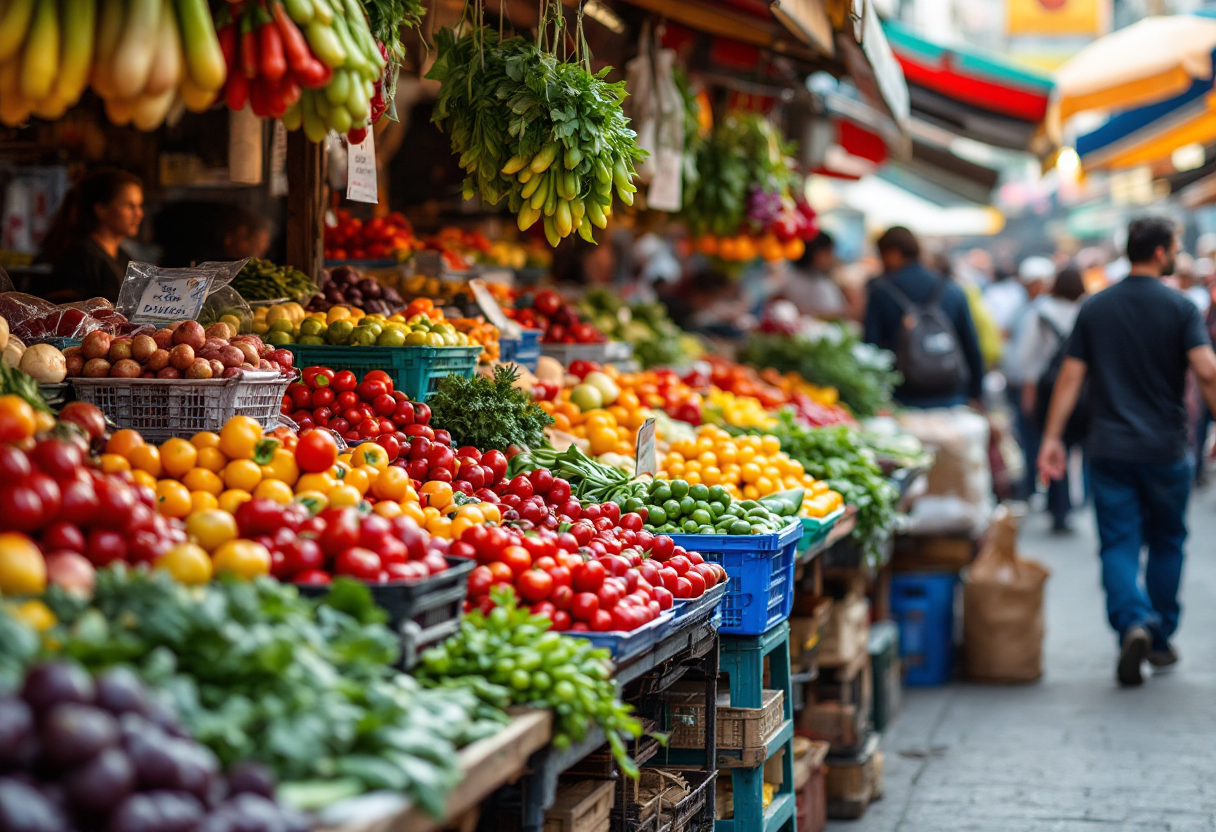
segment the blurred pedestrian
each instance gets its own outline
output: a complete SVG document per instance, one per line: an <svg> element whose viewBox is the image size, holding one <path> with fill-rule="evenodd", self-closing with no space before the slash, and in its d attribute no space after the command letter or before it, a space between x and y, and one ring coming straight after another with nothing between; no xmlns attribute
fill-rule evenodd
<svg viewBox="0 0 1216 832"><path fill-rule="evenodd" d="M844 294L834 280L833 274L837 264L834 239L827 233L822 231L807 243L804 254L787 274L786 282L779 295L794 304L801 315L825 319L845 317L847 309Z"/></svg>
<svg viewBox="0 0 1216 832"><path fill-rule="evenodd" d="M1044 425L1048 402L1039 399L1046 375L1053 369L1052 365L1073 328L1085 291L1080 270L1067 267L1056 276L1049 294L1041 296L1034 301L1016 346L1017 352L1010 362L1019 368L1018 409L1028 427L1030 447L1024 447L1028 460L1033 460L1037 454ZM1047 491L1047 507L1053 521L1053 532L1069 531L1069 515L1072 509L1067 468L1060 480L1050 481ZM1071 449L1071 444L1066 442L1066 449ZM1034 466L1029 466L1032 475Z"/></svg>
<svg viewBox="0 0 1216 832"><path fill-rule="evenodd" d="M865 316L865 340L895 354L897 367L905 379L895 393L897 401L909 407L946 407L965 403L970 399L978 405L981 401L984 367L974 325L965 294L959 286L922 265L920 243L908 228L896 226L888 230L876 242L884 273L871 283Z"/></svg>
<svg viewBox="0 0 1216 832"><path fill-rule="evenodd" d="M1216 357L1196 306L1159 280L1173 271L1178 247L1174 227L1164 218L1152 217L1134 220L1128 229L1127 252L1130 268L1127 278L1089 299L1080 309L1051 400L1037 466L1052 481L1064 477L1068 453L1062 437L1085 380L1089 378L1089 444L1092 486L1101 548L1102 574L1109 623L1119 635L1120 653L1115 676L1122 685L1141 685L1143 661L1161 669L1174 665L1179 657L1170 642L1181 614L1178 599L1187 533L1185 514L1192 478L1184 397L1186 373L1189 364L1209 405L1216 404ZM1142 548L1149 549L1143 582L1140 577Z"/></svg>

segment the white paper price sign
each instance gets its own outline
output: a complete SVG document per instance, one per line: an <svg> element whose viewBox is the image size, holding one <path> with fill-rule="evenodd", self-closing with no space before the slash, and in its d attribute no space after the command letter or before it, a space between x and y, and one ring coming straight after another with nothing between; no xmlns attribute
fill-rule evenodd
<svg viewBox="0 0 1216 832"><path fill-rule="evenodd" d="M639 429L636 444L636 455L635 478L644 474L657 475L657 457L655 443L656 424L654 417L646 418L644 423Z"/></svg>
<svg viewBox="0 0 1216 832"><path fill-rule="evenodd" d="M488 321L500 330L500 334L518 337L520 330L519 325L509 319L504 313L484 281L479 278L474 278L467 282L480 308Z"/></svg>
<svg viewBox="0 0 1216 832"><path fill-rule="evenodd" d="M363 142L356 145L350 145L348 149L347 188L347 200L378 204L378 186L376 158L373 132L369 129Z"/></svg>
<svg viewBox="0 0 1216 832"><path fill-rule="evenodd" d="M197 319L210 289L212 277L184 277L180 278L155 278L149 281L140 298L136 311L130 318L132 323L155 323Z"/></svg>

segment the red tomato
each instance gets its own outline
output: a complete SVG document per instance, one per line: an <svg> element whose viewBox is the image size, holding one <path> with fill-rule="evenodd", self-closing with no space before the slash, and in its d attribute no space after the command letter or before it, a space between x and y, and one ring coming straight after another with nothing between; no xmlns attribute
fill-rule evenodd
<svg viewBox="0 0 1216 832"><path fill-rule="evenodd" d="M357 385L356 391L360 399L365 402L371 403L381 396L387 396L389 391L387 386L382 382L374 380L369 380L365 379Z"/></svg>
<svg viewBox="0 0 1216 832"><path fill-rule="evenodd" d="M374 581L378 579L382 568L380 557L376 553L364 548L355 546L346 549L337 555L335 562L335 574L342 575L347 575L368 581Z"/></svg>
<svg viewBox="0 0 1216 832"><path fill-rule="evenodd" d="M296 409L308 409L313 406L311 390L305 385L301 384L293 384L289 391L293 404Z"/></svg>
<svg viewBox="0 0 1216 832"><path fill-rule="evenodd" d="M359 515L351 508L331 508L323 511L317 516L323 526L317 537L317 541L326 556L335 557L345 550L357 546L360 532Z"/></svg>
<svg viewBox="0 0 1216 832"><path fill-rule="evenodd" d="M540 569L534 568L527 570L519 576L516 583L520 596L529 604L537 603L548 599L554 588L554 581L551 575Z"/></svg>
<svg viewBox="0 0 1216 832"><path fill-rule="evenodd" d="M328 407L334 404L336 400L336 394L330 387L323 387L313 391L312 396L312 402L314 406L321 407Z"/></svg>
<svg viewBox="0 0 1216 832"><path fill-rule="evenodd" d="M519 577L529 570L532 564L532 556L524 546L506 546L499 555L498 559L510 568L514 576Z"/></svg>
<svg viewBox="0 0 1216 832"><path fill-rule="evenodd" d="M593 620L595 613L599 611L599 599L594 593L588 592L580 592L575 594L571 607L571 615L573 619L589 623Z"/></svg>
<svg viewBox="0 0 1216 832"><path fill-rule="evenodd" d="M43 524L43 507L37 493L31 488L20 485L10 485L0 489L0 530L11 531L33 532Z"/></svg>
<svg viewBox="0 0 1216 832"><path fill-rule="evenodd" d="M301 471L308 473L318 473L330 470L335 464L339 454L336 441L328 431L322 430L313 430L301 436L294 453L296 462Z"/></svg>
<svg viewBox="0 0 1216 832"><path fill-rule="evenodd" d="M343 370L335 374L330 383L334 388L340 392L353 391L357 386L358 382L353 372L349 370Z"/></svg>
<svg viewBox="0 0 1216 832"><path fill-rule="evenodd" d="M606 573L605 567L597 561L589 561L572 571L572 586L578 593L596 593L603 584Z"/></svg>

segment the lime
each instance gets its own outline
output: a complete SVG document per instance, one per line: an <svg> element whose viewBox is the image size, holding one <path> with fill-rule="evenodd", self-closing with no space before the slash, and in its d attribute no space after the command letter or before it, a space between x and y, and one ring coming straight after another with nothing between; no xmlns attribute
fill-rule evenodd
<svg viewBox="0 0 1216 832"><path fill-rule="evenodd" d="M716 532L712 526L706 525L700 527L697 531L698 534L715 534Z"/></svg>
<svg viewBox="0 0 1216 832"><path fill-rule="evenodd" d="M290 331L275 330L271 330L266 339L266 342L272 345L277 346L294 343L294 340Z"/></svg>
<svg viewBox="0 0 1216 832"><path fill-rule="evenodd" d="M692 513L691 518L694 521L699 525L707 525L711 524L713 519L711 514L707 511L698 509Z"/></svg>
<svg viewBox="0 0 1216 832"><path fill-rule="evenodd" d="M663 503L663 507L668 517L675 519L681 517L681 505L676 499L669 499Z"/></svg>
<svg viewBox="0 0 1216 832"><path fill-rule="evenodd" d="M306 318L299 324L299 332L301 336L315 336L323 334L326 330L326 326L324 322L315 318Z"/></svg>
<svg viewBox="0 0 1216 832"><path fill-rule="evenodd" d="M635 512L639 509L644 507L645 503L638 497L630 497L625 502L622 508L626 512Z"/></svg>
<svg viewBox="0 0 1216 832"><path fill-rule="evenodd" d="M709 496L709 487L703 484L699 483L691 486L688 492L691 497L695 500L700 501L708 500Z"/></svg>
<svg viewBox="0 0 1216 832"><path fill-rule="evenodd" d="M681 516L689 516L696 508L696 504L692 497L687 495L679 500L679 505Z"/></svg>
<svg viewBox="0 0 1216 832"><path fill-rule="evenodd" d="M344 345L348 344L350 336L354 329L354 325L349 320L337 320L328 326L325 337L327 342L332 345Z"/></svg>
<svg viewBox="0 0 1216 832"><path fill-rule="evenodd" d="M667 511L662 507L653 505L647 507L648 515L647 524L654 526L663 526L667 521Z"/></svg>
<svg viewBox="0 0 1216 832"><path fill-rule="evenodd" d="M672 498L673 494L669 485L662 481L656 481L657 487L653 487L650 495L652 500L657 503L662 503Z"/></svg>
<svg viewBox="0 0 1216 832"><path fill-rule="evenodd" d="M402 330L394 328L386 328L381 333L376 340L376 345L384 347L400 347L405 345L406 341L406 335Z"/></svg>
<svg viewBox="0 0 1216 832"><path fill-rule="evenodd" d="M690 487L686 480L680 479L671 480L670 486L672 497L678 500L686 496L689 492Z"/></svg>
<svg viewBox="0 0 1216 832"><path fill-rule="evenodd" d="M709 488L709 501L716 503L729 503L730 497L726 489L718 485L716 485Z"/></svg>
<svg viewBox="0 0 1216 832"><path fill-rule="evenodd" d="M731 535L747 535L751 533L751 526L746 520L736 520L729 528L728 533Z"/></svg>
<svg viewBox="0 0 1216 832"><path fill-rule="evenodd" d="M291 321L285 318L282 318L270 324L269 332L285 332L290 333L293 331L294 327Z"/></svg>
<svg viewBox="0 0 1216 832"><path fill-rule="evenodd" d="M709 512L713 517L718 518L726 514L728 506L722 504L717 502L711 502L709 505Z"/></svg>
<svg viewBox="0 0 1216 832"><path fill-rule="evenodd" d="M697 522L692 519L685 519L682 524L681 527L684 533L692 534L696 534L699 527Z"/></svg>
<svg viewBox="0 0 1216 832"><path fill-rule="evenodd" d="M695 503L694 508L696 510L703 510L709 512L710 508L710 504L704 500L697 499ZM690 492L690 497L694 496Z"/></svg>

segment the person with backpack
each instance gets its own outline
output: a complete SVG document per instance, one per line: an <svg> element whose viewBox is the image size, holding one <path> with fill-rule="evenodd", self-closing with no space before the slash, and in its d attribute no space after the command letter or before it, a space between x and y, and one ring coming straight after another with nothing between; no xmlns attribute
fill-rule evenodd
<svg viewBox="0 0 1216 832"><path fill-rule="evenodd" d="M1065 429L1088 380L1089 421L1087 439L1108 619L1120 639L1116 678L1123 685L1142 685L1144 662L1160 669L1175 665L1179 657L1171 642L1181 614L1178 598L1187 533L1186 512L1192 477L1184 396L1187 368L1192 369L1208 406L1216 406L1216 358L1197 306L1159 280L1172 272L1177 251L1175 228L1162 217L1134 219L1126 236L1130 275L1086 301L1078 314L1052 394L1037 466L1048 480L1061 479L1067 467ZM1146 546L1149 554L1141 581L1141 554Z"/></svg>
<svg viewBox="0 0 1216 832"><path fill-rule="evenodd" d="M897 226L880 235L876 245L884 270L880 277L871 282L865 314L865 340L896 355L896 369L903 375L903 382L894 392L896 400L907 407L945 407L981 401L984 366L976 331L965 294L959 286L922 265L919 241L909 229Z"/></svg>
<svg viewBox="0 0 1216 832"><path fill-rule="evenodd" d="M1050 293L1036 298L1032 303L1015 344L1011 362L1020 371L1020 409L1034 434L1034 448L1039 445L1054 384L1065 355L1065 345L1079 311L1085 288L1079 270L1071 267L1062 270L1055 278ZM1047 489L1047 508L1053 519L1053 532L1069 531L1068 517L1072 510L1068 472L1061 479L1050 482ZM1064 434L1066 448L1070 450L1083 439L1085 416L1082 407L1077 407Z"/></svg>

